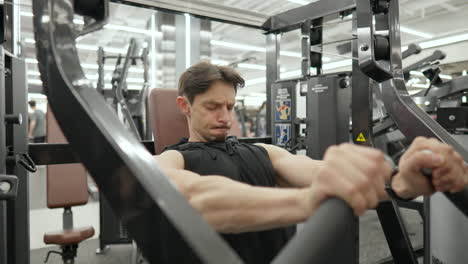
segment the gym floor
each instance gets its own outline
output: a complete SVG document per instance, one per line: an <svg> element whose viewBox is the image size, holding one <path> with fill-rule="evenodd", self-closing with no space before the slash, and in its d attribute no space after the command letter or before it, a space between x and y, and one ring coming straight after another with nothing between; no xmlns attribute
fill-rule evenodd
<svg viewBox="0 0 468 264"><path fill-rule="evenodd" d="M391 256L383 233L376 213L375 211L370 211L360 218L360 264L374 264L385 258ZM80 244L78 251L78 255L75 264L126 264L131 263L132 245L114 245L103 255L94 254L100 242L96 239L93 239ZM407 225L407 229L414 247L421 246L423 242L422 231L422 221L417 212L405 209L400 209ZM31 251L31 263L43 263L48 250L59 249L55 247L46 248L36 249ZM50 258L48 264L62 264L60 256L54 254Z"/></svg>

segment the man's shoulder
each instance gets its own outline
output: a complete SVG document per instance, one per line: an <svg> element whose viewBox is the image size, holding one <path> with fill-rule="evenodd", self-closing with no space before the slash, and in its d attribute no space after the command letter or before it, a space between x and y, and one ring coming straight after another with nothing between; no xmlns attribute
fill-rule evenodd
<svg viewBox="0 0 468 264"><path fill-rule="evenodd" d="M32 113L38 116L45 116L45 114L42 110L38 109L37 109Z"/></svg>

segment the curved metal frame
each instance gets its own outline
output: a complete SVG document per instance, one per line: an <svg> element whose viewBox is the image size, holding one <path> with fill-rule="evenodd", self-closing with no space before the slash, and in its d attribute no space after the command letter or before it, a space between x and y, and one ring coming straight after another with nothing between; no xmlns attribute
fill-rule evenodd
<svg viewBox="0 0 468 264"><path fill-rule="evenodd" d="M33 1L34 25L37 53L41 75L50 104L67 139L80 157L99 187L101 192L109 201L113 210L121 219L147 259L154 263L156 258L153 249L158 232L155 219L159 216L158 208L167 216L204 263L241 263L240 259L221 238L201 217L163 173L150 154L121 123L105 102L101 95L91 86L91 82L87 80L79 62L75 42L76 33L73 25L74 0L45 0L43 1ZM101 27L105 22L100 20Z"/></svg>
<svg viewBox="0 0 468 264"><path fill-rule="evenodd" d="M188 203L162 171L149 153L123 125L86 78L79 62L75 42L76 33L73 26L74 0L44 0L33 2L34 24L37 54L41 76L49 102L66 137L95 180L102 193L109 201L114 212L120 217L146 258L153 264L158 257L154 255L155 237L159 234L154 225L156 217L161 217L158 208L165 214L204 263L243 263L240 259ZM339 246L340 235L347 231L346 219L352 218L352 211L342 200L330 199L324 203L308 221L301 234L297 234L273 262L278 263L325 263L335 252L335 247ZM88 28L96 29L103 26L105 19L95 23ZM109 0L101 0L107 7Z"/></svg>
<svg viewBox="0 0 468 264"><path fill-rule="evenodd" d="M468 152L465 148L455 141L451 135L418 106L416 104L408 93L403 76L401 48L399 16L399 0L392 0L390 2L388 19L389 29L390 53L389 63L393 74L393 78L385 81L380 80L383 99L384 104L387 111L398 127L408 140L412 141L417 136L433 137L438 139L443 142L453 146L460 154L467 163L468 161ZM454 194L447 192L443 194L464 214L468 217L468 187L462 191ZM368 73L369 77L379 82L379 77Z"/></svg>

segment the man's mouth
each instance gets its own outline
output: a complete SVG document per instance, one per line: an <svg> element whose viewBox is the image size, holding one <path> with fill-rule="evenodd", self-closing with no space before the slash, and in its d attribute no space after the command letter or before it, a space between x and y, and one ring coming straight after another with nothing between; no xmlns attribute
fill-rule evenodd
<svg viewBox="0 0 468 264"><path fill-rule="evenodd" d="M231 128L227 127L215 127L211 129L222 130L228 130Z"/></svg>

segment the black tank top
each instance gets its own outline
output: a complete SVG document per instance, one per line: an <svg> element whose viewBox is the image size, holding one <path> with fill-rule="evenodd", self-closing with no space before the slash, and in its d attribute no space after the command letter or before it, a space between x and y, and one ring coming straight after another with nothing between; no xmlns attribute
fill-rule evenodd
<svg viewBox="0 0 468 264"><path fill-rule="evenodd" d="M266 150L259 146L249 144L239 143L235 137L228 137L224 142L189 142L184 138L178 144L165 148L180 151L184 158L185 169L202 175L220 175L228 178L255 186L270 187L275 187L275 173ZM225 240L239 255L245 262L255 264L270 263L277 254L295 232L295 226L287 228L280 228L264 231L235 234L220 234ZM159 225L160 235L160 244L157 248L158 254L161 258L157 263L176 263L180 264L191 263L201 263L193 252L166 218L161 216L160 222L155 224Z"/></svg>

